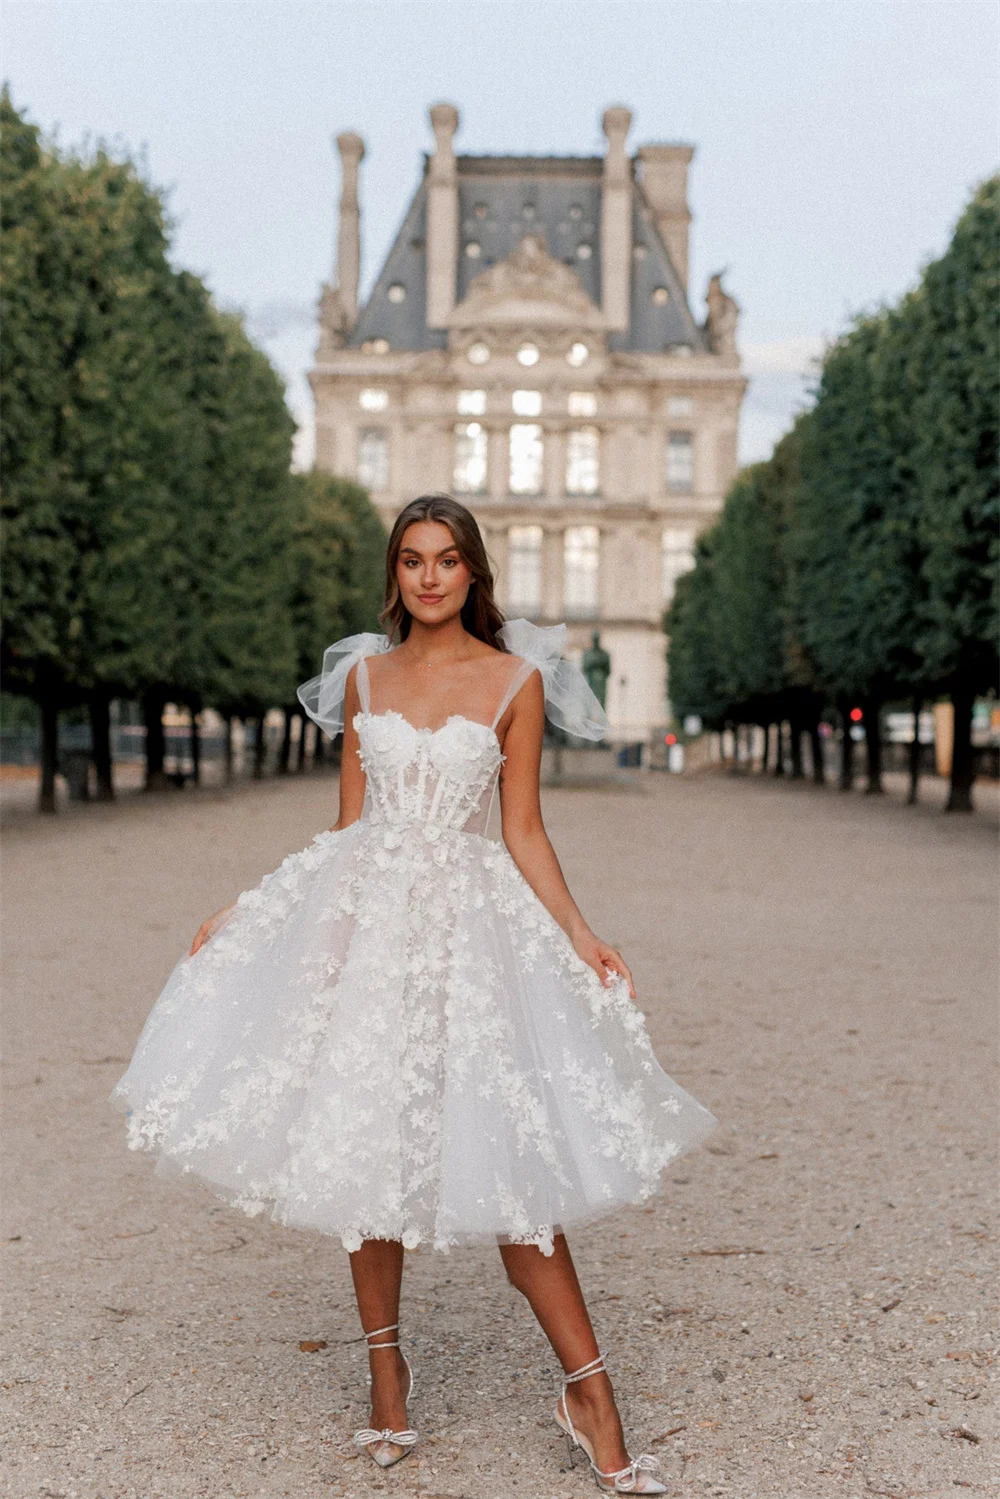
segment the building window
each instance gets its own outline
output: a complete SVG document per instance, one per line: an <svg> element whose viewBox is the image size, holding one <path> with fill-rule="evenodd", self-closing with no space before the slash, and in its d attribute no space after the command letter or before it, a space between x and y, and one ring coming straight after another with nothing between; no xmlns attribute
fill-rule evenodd
<svg viewBox="0 0 1000 1499"><path fill-rule="evenodd" d="M586 344L579 342L575 342L571 347L566 356L567 361L572 367L577 368L583 365L589 357L590 351Z"/></svg>
<svg viewBox="0 0 1000 1499"><path fill-rule="evenodd" d="M486 390L459 390L457 398L457 414L473 416L484 415L486 408Z"/></svg>
<svg viewBox="0 0 1000 1499"><path fill-rule="evenodd" d="M490 351L487 345L481 342L475 342L468 348L466 356L470 363L474 365L483 365L489 361L490 357Z"/></svg>
<svg viewBox="0 0 1000 1499"><path fill-rule="evenodd" d="M569 527L564 534L564 610L568 618L583 619L597 617L599 605L598 580L599 550L599 529L595 526Z"/></svg>
<svg viewBox="0 0 1000 1499"><path fill-rule="evenodd" d="M511 426L509 440L509 487L512 494L535 495L541 493L543 481L543 451L542 428L539 424L516 423Z"/></svg>
<svg viewBox="0 0 1000 1499"><path fill-rule="evenodd" d="M387 432L380 428L365 428L359 433L358 450L357 473L359 483L371 491L378 492L388 488L389 470L389 449Z"/></svg>
<svg viewBox="0 0 1000 1499"><path fill-rule="evenodd" d="M516 356L519 363L525 367L532 367L538 363L540 356L540 352L537 346L531 343L525 343L519 348Z"/></svg>
<svg viewBox="0 0 1000 1499"><path fill-rule="evenodd" d="M695 562L694 554L695 534L692 529L664 529L662 537L662 589L664 606L672 601L677 580L682 575L693 567Z"/></svg>
<svg viewBox="0 0 1000 1499"><path fill-rule="evenodd" d="M515 526L508 529L508 582L506 606L508 613L518 613L529 618L536 616L541 609L542 563L543 532L541 526Z"/></svg>
<svg viewBox="0 0 1000 1499"><path fill-rule="evenodd" d="M455 427L455 444L453 477L455 492L465 494L481 494L485 492L487 475L487 453L488 433L480 422L458 423Z"/></svg>
<svg viewBox="0 0 1000 1499"><path fill-rule="evenodd" d="M597 405L596 395L592 392L569 392L567 402L567 408L569 416L588 417L596 415Z"/></svg>
<svg viewBox="0 0 1000 1499"><path fill-rule="evenodd" d="M669 434L667 447L666 470L667 489L669 493L680 494L692 493L694 478L694 459L693 434L689 431L674 431Z"/></svg>
<svg viewBox="0 0 1000 1499"><path fill-rule="evenodd" d="M367 388L361 390L359 394L359 404L361 409L370 412L376 412L386 410L388 406L388 391L381 388Z"/></svg>
<svg viewBox="0 0 1000 1499"><path fill-rule="evenodd" d="M540 391L528 390L514 390L511 399L512 410L514 414L520 416L533 417L541 414L542 406L542 397Z"/></svg>
<svg viewBox="0 0 1000 1499"><path fill-rule="evenodd" d="M596 495L599 490L599 433L597 427L588 427L569 430L567 434L566 465L566 491L568 495Z"/></svg>
<svg viewBox="0 0 1000 1499"><path fill-rule="evenodd" d="M694 406L693 400L689 397L670 397L667 403L667 414L672 417L689 417L693 414Z"/></svg>
<svg viewBox="0 0 1000 1499"><path fill-rule="evenodd" d="M396 282L389 286L387 292L387 296L390 303L396 304L400 304L405 301L407 293L405 284Z"/></svg>

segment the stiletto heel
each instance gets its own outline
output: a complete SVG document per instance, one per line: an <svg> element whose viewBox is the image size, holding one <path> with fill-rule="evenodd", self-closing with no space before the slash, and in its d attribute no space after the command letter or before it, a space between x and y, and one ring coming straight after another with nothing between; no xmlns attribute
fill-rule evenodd
<svg viewBox="0 0 1000 1499"><path fill-rule="evenodd" d="M381 1430L364 1428L357 1431L354 1436L355 1443L369 1454L379 1466L385 1468L401 1460L418 1440L417 1432L408 1428L397 1432L389 1428ZM408 1376L408 1386L404 1399L408 1402L413 1393L415 1381L412 1369L406 1355L401 1353ZM383 1333L398 1330L399 1324L397 1323L363 1334L361 1338L349 1341L366 1341ZM376 1344L368 1343L369 1350L385 1348L399 1349L400 1345L398 1340Z"/></svg>
<svg viewBox="0 0 1000 1499"><path fill-rule="evenodd" d="M603 1492L635 1494L663 1494L667 1492L665 1485L649 1474L658 1466L656 1457L646 1454L631 1460L627 1467L616 1471L601 1470L597 1466L592 1445L588 1438L574 1428L565 1399L568 1385L605 1371L604 1354L599 1354L596 1358L576 1371L565 1375L561 1393L555 1409L554 1418L566 1437L569 1447L571 1465L577 1448L582 1450L590 1465L598 1488Z"/></svg>

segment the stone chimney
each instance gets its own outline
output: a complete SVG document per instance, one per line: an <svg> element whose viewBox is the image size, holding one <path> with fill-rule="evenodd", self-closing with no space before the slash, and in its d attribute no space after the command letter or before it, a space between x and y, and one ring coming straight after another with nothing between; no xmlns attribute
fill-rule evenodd
<svg viewBox="0 0 1000 1499"><path fill-rule="evenodd" d="M341 161L341 190L337 250L337 275L340 304L344 322L349 329L357 320L360 264L360 215L358 195L358 180L359 166L365 151L363 139L354 132L345 132L335 138Z"/></svg>
<svg viewBox="0 0 1000 1499"><path fill-rule="evenodd" d="M632 239L632 215L631 164L626 153L625 142L631 123L631 113L626 107L614 106L604 112L602 124L608 143L603 165L600 233L602 308L609 331L628 329L630 317L630 282Z"/></svg>
<svg viewBox="0 0 1000 1499"><path fill-rule="evenodd" d="M687 202L687 182L688 168L694 153L693 146L681 144L655 144L640 147L637 154L641 167L641 182L646 197L652 209L657 228L669 251L686 293L688 288L688 266L690 213Z"/></svg>
<svg viewBox="0 0 1000 1499"><path fill-rule="evenodd" d="M440 103L431 107L429 115L435 138L435 150L429 161L427 183L426 271L426 321L429 328L444 328L455 305L459 226L457 167L452 140L459 123L458 111L452 104Z"/></svg>

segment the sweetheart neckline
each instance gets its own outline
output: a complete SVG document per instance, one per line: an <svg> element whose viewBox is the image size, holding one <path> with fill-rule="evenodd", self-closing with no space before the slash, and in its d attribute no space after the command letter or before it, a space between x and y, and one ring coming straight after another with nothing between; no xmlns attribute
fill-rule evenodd
<svg viewBox="0 0 1000 1499"><path fill-rule="evenodd" d="M365 709L360 710L362 716L371 719L393 717L405 724L416 734L434 737L442 732L453 722L460 721L481 728L496 742L498 749L502 748L500 741L493 727L481 721L472 719L460 713L450 714L444 723L435 728L414 726L399 710L387 709L377 713Z"/></svg>

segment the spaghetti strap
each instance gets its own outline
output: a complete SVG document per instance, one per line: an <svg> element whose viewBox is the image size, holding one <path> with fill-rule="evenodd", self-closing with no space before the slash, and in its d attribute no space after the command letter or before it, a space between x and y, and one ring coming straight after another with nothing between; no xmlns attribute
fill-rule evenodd
<svg viewBox="0 0 1000 1499"><path fill-rule="evenodd" d="M370 680L368 672L366 656L361 656L357 662L356 682L362 711L370 714L371 708Z"/></svg>
<svg viewBox="0 0 1000 1499"><path fill-rule="evenodd" d="M490 726L494 730L506 709L531 674L536 668L533 662L521 658L518 668L514 672L506 689Z"/></svg>

